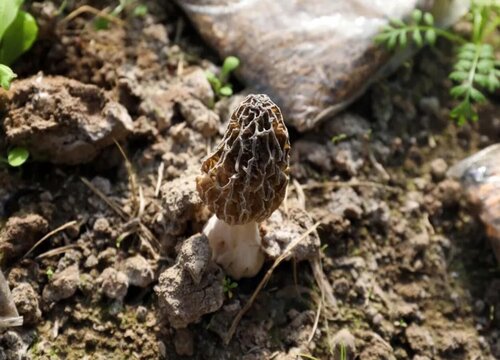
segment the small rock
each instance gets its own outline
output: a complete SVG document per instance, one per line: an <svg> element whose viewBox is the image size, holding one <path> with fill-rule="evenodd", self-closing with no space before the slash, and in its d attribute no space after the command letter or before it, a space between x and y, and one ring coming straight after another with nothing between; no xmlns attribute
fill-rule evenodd
<svg viewBox="0 0 500 360"><path fill-rule="evenodd" d="M33 288L29 283L23 282L16 286L12 291L12 298L20 315L23 316L23 324L28 325L33 325L40 321L41 317L41 311L39 307L38 295Z"/></svg>
<svg viewBox="0 0 500 360"><path fill-rule="evenodd" d="M109 234L111 229L110 226L109 221L105 218L99 218L94 222L93 229L94 231L101 234Z"/></svg>
<svg viewBox="0 0 500 360"><path fill-rule="evenodd" d="M0 259L0 263L7 262L25 254L48 230L48 223L42 216L35 214L27 214L23 215L10 217L5 225L0 231L0 252L2 256Z"/></svg>
<svg viewBox="0 0 500 360"><path fill-rule="evenodd" d="M98 280L101 284L101 289L105 295L109 298L119 300L123 300L127 292L128 288L129 280L127 276L123 272L115 270L114 268L108 267L101 274Z"/></svg>
<svg viewBox="0 0 500 360"><path fill-rule="evenodd" d="M70 297L74 295L78 287L80 279L79 278L79 270L77 265L73 265L68 267L62 271L56 273L53 277L51 282L45 286L43 290L42 297L46 302L56 302Z"/></svg>
<svg viewBox="0 0 500 360"><path fill-rule="evenodd" d="M447 169L448 171L448 166L445 160L441 158L437 158L431 162L430 167L431 173L433 177L436 181L440 181L444 179L446 175Z"/></svg>
<svg viewBox="0 0 500 360"><path fill-rule="evenodd" d="M125 273L128 278L128 281L130 285L136 286L144 288L150 285L154 280L154 272L152 267L144 257L140 255L136 255L136 256L128 258L124 262L122 271Z"/></svg>
<svg viewBox="0 0 500 360"><path fill-rule="evenodd" d="M220 122L219 117L216 113L205 106L201 101L194 98L190 98L179 103L179 108L182 115L191 128L199 132L204 138L209 138L217 134Z"/></svg>
<svg viewBox="0 0 500 360"><path fill-rule="evenodd" d="M142 323L146 321L147 313L147 308L143 306L138 306L136 310L136 318L138 322Z"/></svg>
<svg viewBox="0 0 500 360"><path fill-rule="evenodd" d="M192 356L194 352L194 347L193 334L187 329L177 329L175 333L174 339L174 343L175 349L177 354L181 356Z"/></svg>
<svg viewBox="0 0 500 360"><path fill-rule="evenodd" d="M97 257L93 254L90 254L85 261L84 266L86 268L92 268L98 265L98 261Z"/></svg>

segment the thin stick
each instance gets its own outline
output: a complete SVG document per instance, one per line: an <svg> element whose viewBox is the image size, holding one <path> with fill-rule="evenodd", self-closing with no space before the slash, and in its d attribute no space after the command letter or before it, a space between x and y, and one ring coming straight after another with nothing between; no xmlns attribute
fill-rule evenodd
<svg viewBox="0 0 500 360"><path fill-rule="evenodd" d="M71 244L63 246L62 246L58 248L50 250L35 257L36 259L40 259L53 256L58 255L67 251L68 250L79 247L79 245L75 244Z"/></svg>
<svg viewBox="0 0 500 360"><path fill-rule="evenodd" d="M128 220L128 215L121 209L119 207L114 201L110 199L103 193L98 189L89 181L81 176L81 181L88 187L99 197L112 209L124 220Z"/></svg>
<svg viewBox="0 0 500 360"><path fill-rule="evenodd" d="M227 345L231 340L234 334L239 323L244 315L251 307L261 290L269 280L275 270L281 262L287 258L292 250L322 223L318 221L303 234L299 237L289 244L282 254L276 259L271 267L267 272L254 291L250 298L244 306L238 313L234 319L228 332L223 342Z"/></svg>
<svg viewBox="0 0 500 360"><path fill-rule="evenodd" d="M312 340L317 329L321 312L323 303L323 299L324 295L322 290L320 288L321 294L321 298L318 302L318 307L316 313L314 323L311 332L307 341L307 344L309 344Z"/></svg>
<svg viewBox="0 0 500 360"><path fill-rule="evenodd" d="M126 168L128 176L130 182L130 186L132 194L132 201L134 210L133 213L138 215L140 211L139 198L139 190L134 169L125 152L119 143L115 139L114 141L120 152L125 161Z"/></svg>
<svg viewBox="0 0 500 360"><path fill-rule="evenodd" d="M155 191L155 197L158 197L160 193L162 180L163 180L164 168L164 162L162 161L159 166L158 169L158 174L156 186Z"/></svg>
<svg viewBox="0 0 500 360"><path fill-rule="evenodd" d="M107 20L120 26L125 26L125 22L112 15L108 14L106 10L99 10L95 8L88 5L84 5L69 13L65 18L61 20L59 24L64 25L68 23L75 18L84 13L91 13L97 17L101 17Z"/></svg>
<svg viewBox="0 0 500 360"><path fill-rule="evenodd" d="M52 236L62 231L67 228L76 224L77 224L77 221L73 220L64 224L48 233L37 242L23 257L24 258L25 258L33 252L39 245Z"/></svg>

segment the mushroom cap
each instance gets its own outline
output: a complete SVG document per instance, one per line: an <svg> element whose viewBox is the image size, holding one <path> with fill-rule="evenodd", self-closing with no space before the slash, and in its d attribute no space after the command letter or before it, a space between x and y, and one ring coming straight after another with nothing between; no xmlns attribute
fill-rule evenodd
<svg viewBox="0 0 500 360"><path fill-rule="evenodd" d="M290 146L288 132L279 107L271 101L266 94L252 95L247 96L233 113L223 138L213 153L206 158L202 165L202 175L197 178L197 189L202 200L217 217L230 225L245 224L252 221L261 222L270 216L272 212L278 208L284 198L288 181Z"/></svg>

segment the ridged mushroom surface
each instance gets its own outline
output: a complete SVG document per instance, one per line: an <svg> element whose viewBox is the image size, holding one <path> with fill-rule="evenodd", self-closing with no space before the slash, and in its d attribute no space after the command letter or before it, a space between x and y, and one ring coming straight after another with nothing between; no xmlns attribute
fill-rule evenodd
<svg viewBox="0 0 500 360"><path fill-rule="evenodd" d="M230 225L245 224L252 221L261 222L270 216L273 211L277 209L284 198L288 179L290 147L288 132L279 107L265 95L249 95L245 99L233 113L223 138L213 153L206 158L202 165L202 175L197 178L197 188L203 201L216 216Z"/></svg>

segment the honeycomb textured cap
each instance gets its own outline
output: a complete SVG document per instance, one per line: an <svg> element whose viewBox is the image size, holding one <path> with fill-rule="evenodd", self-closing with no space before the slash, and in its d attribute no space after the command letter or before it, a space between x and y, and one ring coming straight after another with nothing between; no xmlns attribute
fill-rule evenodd
<svg viewBox="0 0 500 360"><path fill-rule="evenodd" d="M202 165L202 175L197 178L197 189L202 199L209 208L220 219L231 225L244 224L254 221L261 222L270 216L273 211L277 209L284 198L288 181L290 146L288 132L279 107L271 101L267 95L248 95L233 113L223 138L213 153L206 158Z"/></svg>

